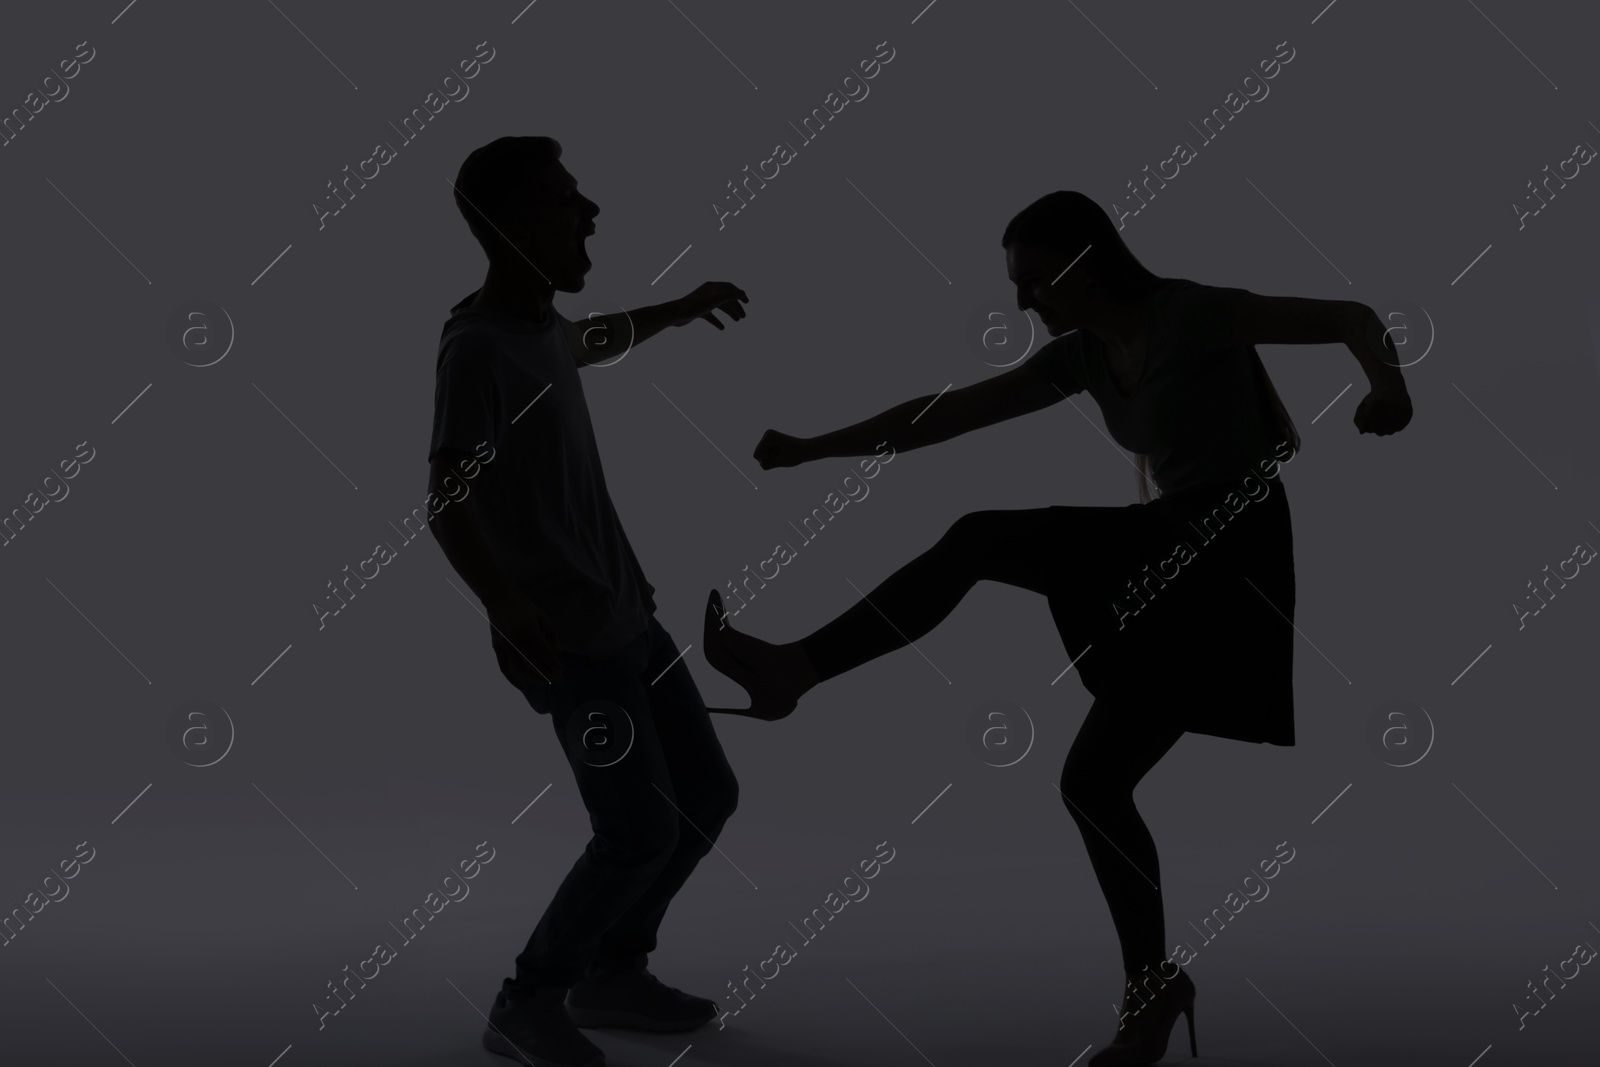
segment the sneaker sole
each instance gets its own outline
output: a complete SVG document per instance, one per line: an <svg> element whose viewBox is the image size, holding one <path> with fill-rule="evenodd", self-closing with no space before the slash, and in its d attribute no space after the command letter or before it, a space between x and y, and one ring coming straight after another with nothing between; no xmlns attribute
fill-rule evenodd
<svg viewBox="0 0 1600 1067"><path fill-rule="evenodd" d="M717 1017L715 1010L703 1018L681 1021L665 1020L654 1017L616 1009L586 1009L569 1006L568 1013L576 1027L589 1029L606 1028L622 1028L658 1032L680 1032L700 1028Z"/></svg>
<svg viewBox="0 0 1600 1067"><path fill-rule="evenodd" d="M485 1047L490 1051L510 1058L529 1067L604 1067L606 1061L603 1052L585 1061L557 1061L525 1052L515 1046L493 1027L485 1029L482 1041Z"/></svg>

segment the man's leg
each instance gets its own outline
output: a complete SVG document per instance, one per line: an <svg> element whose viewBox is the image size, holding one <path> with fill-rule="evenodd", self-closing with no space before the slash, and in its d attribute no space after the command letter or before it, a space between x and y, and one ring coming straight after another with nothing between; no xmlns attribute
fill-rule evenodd
<svg viewBox="0 0 1600 1067"><path fill-rule="evenodd" d="M609 660L570 660L561 679L548 686L530 685L523 690L536 708L547 709L589 814L594 835L553 896L516 963L516 974L507 987L571 986L584 975L603 934L649 890L678 853L680 816L671 803L671 779L654 725L645 681L640 678L649 661L650 641L647 634Z"/></svg>
<svg viewBox="0 0 1600 1067"><path fill-rule="evenodd" d="M643 675L654 730L671 781L661 784L679 819L677 847L652 884L602 937L590 969L595 976L618 970L644 968L646 956L656 948L657 932L669 905L702 858L707 855L737 805L738 783L727 761L695 682L673 639L652 616L650 657Z"/></svg>

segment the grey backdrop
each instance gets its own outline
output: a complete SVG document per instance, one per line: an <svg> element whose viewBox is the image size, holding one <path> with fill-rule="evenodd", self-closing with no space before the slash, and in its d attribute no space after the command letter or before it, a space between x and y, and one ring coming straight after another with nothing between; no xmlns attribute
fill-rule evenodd
<svg viewBox="0 0 1600 1067"><path fill-rule="evenodd" d="M1527 984L1599 936L1591 669L1600 581L1582 573L1519 629L1514 603L1583 541L1599 544L1594 419L1600 317L1592 241L1600 192L1583 172L1519 227L1515 202L1599 132L1590 9L1577 3L982 3L954 0L754 6L713 0L435 4L109 1L7 12L0 103L9 114L87 39L94 58L2 148L8 342L1 511L21 506L83 441L95 456L0 552L6 628L3 914L62 890L0 948L5 1063L486 1064L480 1014L589 830L551 729L497 673L483 620L433 542L416 540L321 631L311 605L423 498L438 329L484 268L446 186L468 150L504 133L550 133L601 212L589 289L558 303L571 316L674 298L706 279L733 280L751 295L746 322L675 330L584 379L613 494L672 630L711 705L742 699L699 653L703 598L759 561L852 470L847 460L763 473L749 453L766 427L809 435L998 371L972 326L983 310L1010 311L1010 340L1026 342L997 238L1010 215L1047 190L1079 189L1109 209L1183 140L1197 155L1121 232L1156 273L1274 294L1360 300L1401 316L1415 420L1397 437L1358 436L1350 420L1366 384L1343 346L1264 347L1264 359L1305 440L1288 473L1298 558L1297 747L1185 737L1138 791L1162 854L1169 941L1192 943L1204 1062L1238 1064L1592 1064L1599 979L1579 974L1536 1016ZM669 914L652 967L672 984L721 998L883 841L895 860L726 1027L669 1037L599 1035L617 1064L1063 1064L1112 1038L1121 978L1111 923L1054 780L1088 703L1038 596L984 583L927 639L822 687L786 722L717 721L743 789L740 808ZM761 637L800 637L974 509L1133 502L1136 476L1087 398L896 459L737 618ZM722 230L712 204L884 40L895 58ZM495 859L319 1031L313 1002L485 840ZM1036 732L1022 761L996 769L965 741L975 713L997 699L1025 708ZM390 129L486 40L495 57L411 144ZM1296 857L1212 942L1191 931L1283 841ZM1210 144L1196 125L1286 40L1295 56ZM319 231L312 203L384 139L397 157ZM190 700L216 706L190 744L174 748L172 718ZM213 301L189 350L168 343L168 322ZM67 883L45 880L84 841L94 857Z"/></svg>

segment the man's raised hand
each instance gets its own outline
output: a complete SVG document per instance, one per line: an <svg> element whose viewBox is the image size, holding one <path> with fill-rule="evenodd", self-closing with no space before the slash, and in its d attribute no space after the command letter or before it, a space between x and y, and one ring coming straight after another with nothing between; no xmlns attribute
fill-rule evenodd
<svg viewBox="0 0 1600 1067"><path fill-rule="evenodd" d="M741 304L748 303L748 298L744 291L730 282L707 282L675 302L677 313L674 317L673 326L684 326L698 318L703 318L720 330L725 328L714 312L720 310L735 322L745 317L746 313Z"/></svg>

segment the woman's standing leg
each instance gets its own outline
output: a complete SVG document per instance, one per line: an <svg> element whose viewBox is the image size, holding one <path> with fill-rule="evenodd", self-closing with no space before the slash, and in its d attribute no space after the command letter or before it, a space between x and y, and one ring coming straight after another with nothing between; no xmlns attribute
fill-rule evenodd
<svg viewBox="0 0 1600 1067"><path fill-rule="evenodd" d="M1134 787L1171 748L1184 731L1179 727L1150 721L1139 701L1101 697L1094 701L1067 755L1059 786L1069 812L1078 825L1118 935L1125 972L1131 977L1166 961L1164 919L1157 848L1133 800Z"/></svg>
<svg viewBox="0 0 1600 1067"><path fill-rule="evenodd" d="M1166 957L1164 915L1158 855L1155 844L1134 802L1132 792L1144 775L1167 753L1183 733L1183 728L1154 719L1148 700L1125 696L1096 698L1067 756L1059 788L1080 831L1117 932L1127 981L1118 1031L1112 1043L1090 1060L1090 1067L1155 1062L1165 1049L1170 1028L1180 1012L1189 1013L1191 1041L1194 986L1186 974Z"/></svg>

